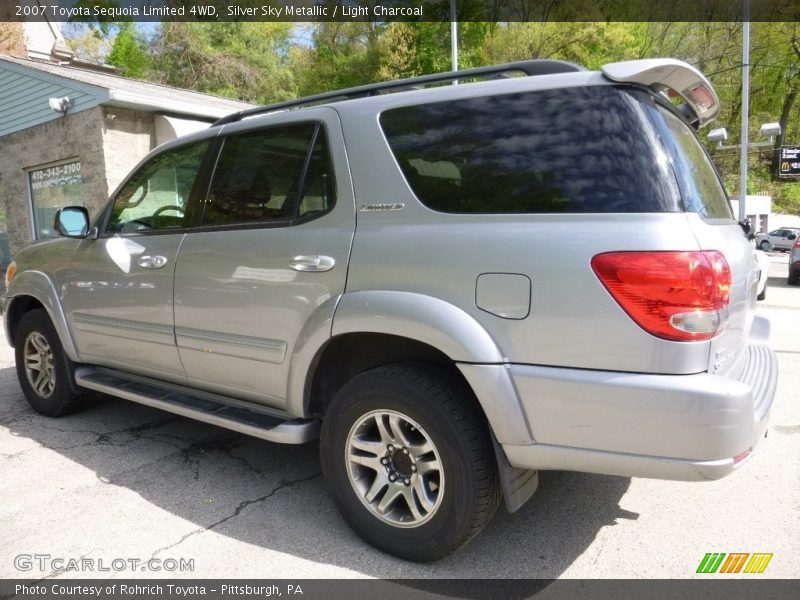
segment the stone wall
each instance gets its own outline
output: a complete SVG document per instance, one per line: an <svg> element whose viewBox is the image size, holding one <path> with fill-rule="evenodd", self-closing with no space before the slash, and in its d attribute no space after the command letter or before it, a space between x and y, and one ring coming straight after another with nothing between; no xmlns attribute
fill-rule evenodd
<svg viewBox="0 0 800 600"><path fill-rule="evenodd" d="M12 254L33 241L30 201L28 187L28 169L67 160L80 160L81 164L83 202L93 217L106 202L110 194L129 171L153 147L155 136L152 116L148 113L104 107L97 107L68 115L63 118L8 135L0 138L0 202L5 203L9 241Z"/></svg>
<svg viewBox="0 0 800 600"><path fill-rule="evenodd" d="M155 128L152 114L129 110L110 107L104 107L103 143L105 162L105 174L107 183L108 195L110 195L125 177L155 145Z"/></svg>

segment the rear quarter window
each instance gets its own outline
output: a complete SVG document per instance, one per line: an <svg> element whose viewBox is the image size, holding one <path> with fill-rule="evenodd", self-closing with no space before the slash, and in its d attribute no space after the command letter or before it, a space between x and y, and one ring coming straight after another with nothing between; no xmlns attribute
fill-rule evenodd
<svg viewBox="0 0 800 600"><path fill-rule="evenodd" d="M654 118L665 139L665 144L671 155L681 190L685 211L697 213L711 219L732 219L733 217L726 193L714 165L693 131L685 122L664 107L658 106Z"/></svg>
<svg viewBox="0 0 800 600"><path fill-rule="evenodd" d="M380 123L391 149L412 191L424 205L434 210L455 213L554 213L675 212L682 210L679 191L653 125L636 95L612 86L591 86L472 98L391 109L381 114Z"/></svg>

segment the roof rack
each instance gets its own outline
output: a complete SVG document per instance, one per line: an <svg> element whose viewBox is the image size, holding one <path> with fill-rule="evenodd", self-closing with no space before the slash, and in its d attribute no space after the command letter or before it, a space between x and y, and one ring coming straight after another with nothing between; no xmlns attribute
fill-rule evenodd
<svg viewBox="0 0 800 600"><path fill-rule="evenodd" d="M507 77L514 73L522 73L527 76L532 76L583 71L583 67L567 61L543 59L538 59L505 64L439 73L428 75L360 86L318 94L262 106L230 114L214 122L212 126L235 122L247 117L285 109L302 107L320 103L374 96L384 92L417 89L426 84L477 78L489 79Z"/></svg>

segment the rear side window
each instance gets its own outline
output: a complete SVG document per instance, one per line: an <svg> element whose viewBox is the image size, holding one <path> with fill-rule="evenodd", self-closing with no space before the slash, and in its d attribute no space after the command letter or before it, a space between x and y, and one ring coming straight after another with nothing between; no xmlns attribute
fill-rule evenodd
<svg viewBox="0 0 800 600"><path fill-rule="evenodd" d="M464 99L392 109L381 114L380 123L394 155L410 187L422 203L436 211L462 213L499 213L676 212L682 210L679 191L653 126L636 96L613 86L593 86Z"/></svg>
<svg viewBox="0 0 800 600"><path fill-rule="evenodd" d="M324 128L316 123L299 123L232 135L225 139L204 206L202 223L211 226L279 222L324 213L333 206L334 200L332 169Z"/></svg>
<svg viewBox="0 0 800 600"><path fill-rule="evenodd" d="M692 130L679 118L660 105L657 110L663 122L662 128L667 148L672 155L683 198L684 205L686 212L694 212L713 219L719 218L732 219L732 214L724 188L710 159Z"/></svg>

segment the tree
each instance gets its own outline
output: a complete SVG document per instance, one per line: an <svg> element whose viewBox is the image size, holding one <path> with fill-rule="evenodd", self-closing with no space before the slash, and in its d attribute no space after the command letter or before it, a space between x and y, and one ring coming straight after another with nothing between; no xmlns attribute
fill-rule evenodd
<svg viewBox="0 0 800 600"><path fill-rule="evenodd" d="M154 43L153 66L153 79L166 84L258 103L272 102L293 97L297 91L289 64L289 53L292 24L259 22L191 23L170 22L163 24L160 32Z"/></svg>
<svg viewBox="0 0 800 600"><path fill-rule="evenodd" d="M105 59L106 63L119 67L124 75L135 78L143 78L147 73L152 61L151 55L145 49L145 40L132 23L128 22L118 24L116 35L113 40L111 50Z"/></svg>
<svg viewBox="0 0 800 600"><path fill-rule="evenodd" d="M8 54L16 56L26 56L26 48L24 35L23 24L18 22L0 22L0 53Z"/></svg>

